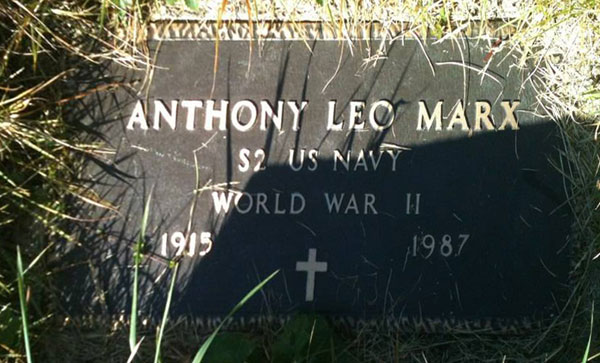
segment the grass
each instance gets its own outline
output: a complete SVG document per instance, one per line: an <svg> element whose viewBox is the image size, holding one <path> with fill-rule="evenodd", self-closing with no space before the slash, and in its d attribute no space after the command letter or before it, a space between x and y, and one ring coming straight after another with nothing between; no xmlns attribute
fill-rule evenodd
<svg viewBox="0 0 600 363"><path fill-rule="evenodd" d="M133 280L131 308L129 323L129 341L130 353L128 363L134 360L138 352L143 339L138 341L138 322L137 324L139 295L138 291L139 285L139 270L142 263L146 232L151 208L151 192L145 204L139 232L134 253L134 276ZM280 271L275 271L270 275L258 284L241 299L201 345L193 359L193 363L202 363L209 348L219 332L223 327L234 315L238 311ZM180 260L176 257L168 263L172 268L172 274L162 318L157 334L154 359L154 363L161 363L161 347L168 318L175 285L178 274ZM24 332L28 360L30 355L25 306L24 297L21 302ZM17 249L18 256L19 278L19 289L20 297L22 294L22 270L19 250ZM191 214L193 214L195 203L192 206Z"/></svg>
<svg viewBox="0 0 600 363"><path fill-rule="evenodd" d="M576 241L571 302L551 328L530 336L508 337L451 334L434 336L403 335L385 330L356 332L347 338L346 348L360 361L566 361L599 359L597 337L592 328L597 315L592 304L600 296L598 256L600 249L600 218L597 210L600 203L598 136L600 121L600 3L593 0L535 0L502 7L491 1L354 1L260 1L186 2L173 2L172 7L151 1L71 0L51 2L0 0L0 237L0 358L19 361L55 361L66 356L75 361L124 361L131 356L141 360L192 360L202 341L211 341L167 319L178 265L174 265L163 316L153 345L140 340L149 334L144 324L137 323L135 279L130 323L106 322L84 327L51 318L57 313L49 253L56 244L82 245L65 227L66 220L86 223L88 217L79 215L73 205L86 204L108 209L113 208L79 182L84 157L106 152L98 142L87 138L64 116L70 102L115 87L110 84L74 87L74 76L81 64L94 64L107 59L129 67L145 68L150 58L143 52L143 26L149 19L178 15L222 22L225 26L230 19L256 20L255 35L273 19L297 22L304 20L325 21L342 36L369 22L405 22L409 33L458 39L462 30L473 29L496 40L501 30L511 28L510 36L498 45L515 55L515 68L531 61L536 67L530 78L538 90L540 103L563 129L565 150L556 166L573 184L571 204L576 216ZM258 343L265 352L277 347L285 331L265 326ZM144 233L140 233L134 264L135 277L141 264L140 246ZM21 256L32 263L24 271ZM495 24L502 19L499 31Z"/></svg>
<svg viewBox="0 0 600 363"><path fill-rule="evenodd" d="M19 299L21 314L21 319L22 333L25 346L25 352L26 358L28 363L32 363L32 356L30 344L29 333L29 327L27 309L27 303L25 295L25 286L23 266L22 259L19 246L17 246L17 273L18 289Z"/></svg>
<svg viewBox="0 0 600 363"><path fill-rule="evenodd" d="M18 312L21 294L14 279L18 244L22 247L23 258L32 262L27 270L29 293L28 300L29 323L26 336L30 338L45 330L50 317L56 312L51 297L54 293L47 265L48 252L57 244L81 245L65 228L65 221L85 222L87 217L78 216L73 205L84 202L102 208L111 208L77 180L85 157L104 151L98 144L84 141L79 130L65 118L65 104L92 90L73 87L72 78L83 61L92 63L111 56L127 63L131 58L131 47L123 46L116 37L103 29L99 30L95 15L100 9L80 1L66 1L53 4L35 1L2 1L0 3L0 234L2 241L0 248L0 306L4 315L0 326L1 336L7 340L0 341L0 357L11 359L31 358L28 339L24 347L12 338L13 321ZM94 39L104 39L102 43Z"/></svg>
<svg viewBox="0 0 600 363"><path fill-rule="evenodd" d="M162 344L169 313L174 289L176 281L177 275L178 277L179 262L176 262L173 270L164 310L163 315L161 322L160 327L157 334L155 354L154 359L154 363L157 363L161 361L161 346Z"/></svg>
<svg viewBox="0 0 600 363"><path fill-rule="evenodd" d="M582 359L582 363L588 362L590 350L593 337L592 335L593 331L594 311L594 303L592 302L591 314L590 321L590 329L589 336L585 351Z"/></svg>
<svg viewBox="0 0 600 363"><path fill-rule="evenodd" d="M151 200L151 193L146 202L141 222L141 226L135 248L134 255L134 280L133 280L131 309L130 320L130 326L129 343L131 352L134 356L138 346L137 335L138 301L139 275L139 271L142 260L142 255L150 210Z"/></svg>
<svg viewBox="0 0 600 363"><path fill-rule="evenodd" d="M264 287L279 271L277 270L270 275L257 285L241 299L221 322L217 327L209 336L203 343L194 357L192 363L201 363L203 360L210 346L214 340L217 335L226 323L230 320L232 316L244 306L247 301Z"/></svg>

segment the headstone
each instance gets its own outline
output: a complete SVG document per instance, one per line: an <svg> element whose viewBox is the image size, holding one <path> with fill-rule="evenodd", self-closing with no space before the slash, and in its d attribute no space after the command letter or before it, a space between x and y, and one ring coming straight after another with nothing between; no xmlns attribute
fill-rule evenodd
<svg viewBox="0 0 600 363"><path fill-rule="evenodd" d="M170 277L169 259L181 260L171 314L204 322L225 316L243 296L276 269L280 273L236 315L238 320L249 324L264 318L281 318L297 312L316 312L353 326L375 321L404 329L443 330L447 329L517 331L544 324L560 311L568 284L570 227L572 220L565 193L568 187L557 168L562 142L553 121L542 117L528 71L513 66L513 54L493 48L494 40L471 38L440 42L407 36L390 41L366 33L351 42L332 39L316 24L308 24L303 35L282 26L261 40L250 43L243 33L221 32L216 73L214 26L179 23L169 25L153 24L149 49L157 64L151 73L126 73L127 82L138 81L133 91L124 87L95 107L90 126L99 128L115 153L88 170L97 192L119 209L119 217L101 219L94 229L100 232L87 252L94 268L70 275L65 301L77 301L84 313L126 313L131 300L133 251L146 201L151 197L144 259L140 281L142 314L161 316ZM112 75L125 74L111 66Z"/></svg>

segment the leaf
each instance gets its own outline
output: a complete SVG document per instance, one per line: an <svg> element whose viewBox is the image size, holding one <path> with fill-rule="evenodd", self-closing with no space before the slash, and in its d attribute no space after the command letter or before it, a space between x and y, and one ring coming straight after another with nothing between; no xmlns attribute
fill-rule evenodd
<svg viewBox="0 0 600 363"><path fill-rule="evenodd" d="M205 358L207 362L234 363L246 362L255 349L258 345L256 340L245 334L241 333L223 333L215 338L207 352Z"/></svg>
<svg viewBox="0 0 600 363"><path fill-rule="evenodd" d="M171 5L171 6L175 5L176 1L177 0L166 0L167 5Z"/></svg>
<svg viewBox="0 0 600 363"><path fill-rule="evenodd" d="M131 352L128 358L127 363L132 363L134 360L136 356L140 346L144 339L144 337L142 337L138 343L135 346Z"/></svg>
<svg viewBox="0 0 600 363"><path fill-rule="evenodd" d="M600 90L592 90L584 93L585 98L589 99L590 100L596 100L600 99Z"/></svg>
<svg viewBox="0 0 600 363"><path fill-rule="evenodd" d="M142 256L142 252L149 215L152 192L151 191L146 203L142 217L140 231L136 244L134 254L134 276L132 298L132 302L130 322L130 331L129 338L130 352L137 351L137 327L138 305L138 301L139 267L141 263Z"/></svg>
<svg viewBox="0 0 600 363"><path fill-rule="evenodd" d="M121 18L124 18L127 13L129 13L130 9L131 9L132 1L130 0L118 0L119 13Z"/></svg>
<svg viewBox="0 0 600 363"><path fill-rule="evenodd" d="M187 7L194 10L198 10L199 6L199 0L185 0L185 3Z"/></svg>
<svg viewBox="0 0 600 363"><path fill-rule="evenodd" d="M323 4L323 0L315 0L318 5L323 6L324 2Z"/></svg>
<svg viewBox="0 0 600 363"><path fill-rule="evenodd" d="M16 347L18 343L18 337L20 322L17 315L17 312L12 309L11 310L7 304L0 309L0 344L10 348Z"/></svg>
<svg viewBox="0 0 600 363"><path fill-rule="evenodd" d="M173 294L178 272L179 263L176 262L173 269L171 281L164 310L161 324L158 333L156 344L154 363L159 363L161 359L161 346L165 328L168 320L168 312L169 312Z"/></svg>
<svg viewBox="0 0 600 363"><path fill-rule="evenodd" d="M440 23L436 23L433 29L431 29L431 32L433 36L439 39L443 37L443 28L441 24Z"/></svg>
<svg viewBox="0 0 600 363"><path fill-rule="evenodd" d="M19 246L17 246L17 271L18 289L21 312L22 324L23 335L25 347L27 362L30 363L32 362L32 356L30 346L29 335L28 320L27 311L27 307L25 295L25 285L24 278L23 265Z"/></svg>
<svg viewBox="0 0 600 363"><path fill-rule="evenodd" d="M99 29L101 30L104 26L104 22L106 17L108 4L107 1L108 0L102 0L101 9L99 17Z"/></svg>
<svg viewBox="0 0 600 363"><path fill-rule="evenodd" d="M316 363L320 362L327 363L334 361L347 362L357 361L348 354L344 353L344 343L335 333L325 319L319 316L311 315L298 315L291 320L284 326L283 330L274 343L272 347L272 362L276 363L293 362L291 361Z"/></svg>
<svg viewBox="0 0 600 363"><path fill-rule="evenodd" d="M252 289L249 293L244 296L221 322L215 330L206 340L202 345L194 358L193 363L201 363L208 349L218 333L223 326L229 319L232 316L240 309L241 309L250 298L263 288L265 284L269 282L280 270L277 270L274 272L261 282Z"/></svg>
<svg viewBox="0 0 600 363"><path fill-rule="evenodd" d="M443 25L447 25L448 23L448 19L445 8L443 5L440 10L440 23Z"/></svg>

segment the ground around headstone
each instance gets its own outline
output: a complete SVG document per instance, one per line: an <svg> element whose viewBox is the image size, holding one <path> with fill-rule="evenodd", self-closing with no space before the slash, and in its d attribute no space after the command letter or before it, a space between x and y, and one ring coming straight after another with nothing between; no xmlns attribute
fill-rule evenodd
<svg viewBox="0 0 600 363"><path fill-rule="evenodd" d="M166 289L170 269L166 260L181 259L171 314L207 325L224 317L244 294L275 270L281 273L238 313L240 327L267 318L282 318L298 313L318 313L352 327L377 321L394 329L436 332L463 330L515 333L545 327L559 314L569 294L573 219L568 202L570 185L552 165L566 164L559 128L537 105L533 85L527 83L527 69L509 69L505 51L489 56L490 41L466 37L459 44L407 37L385 44L374 32L347 45L331 38L318 24L305 25L311 40L283 23L251 51L249 42L231 36L220 40L217 73L213 73L215 37L207 37L201 23L164 23L151 26L150 52L156 52L156 67L145 91L115 93L114 102L92 105L90 127L103 126L99 130L117 152L103 161L113 169L91 168L87 177L104 200L119 206L121 216L96 225L103 237L88 256L99 273L86 276L86 267L68 272L66 284L77 286L63 296L75 313L96 314L105 311L115 315L131 309L132 259L146 201L151 198L139 297L141 315L158 320L167 295L155 292ZM104 287L105 301L89 301L98 284ZM386 58L372 58L373 49L386 46ZM129 83L143 76L139 73L125 76ZM244 35L244 24L229 27Z"/></svg>
<svg viewBox="0 0 600 363"><path fill-rule="evenodd" d="M458 361L466 360L569 361L595 358L594 299L597 289L597 194L598 38L597 12L591 3L517 4L511 2L407 4L392 8L382 3L260 3L228 2L185 13L199 21L157 34L159 22L146 28L146 18L174 20L171 10L162 13L142 1L134 11L110 1L92 8L71 0L60 5L12 3L1 11L3 62L0 71L1 138L0 233L4 239L0 272L0 351L4 360L35 357L37 361L124 361L131 355L143 360L190 361L205 337L240 297L276 268L280 273L236 315L235 331L218 337L208 359L262 361L316 360L335 356L344 361ZM131 318L132 282L141 215L151 194L150 215L138 268L141 311L137 323ZM209 21L222 19L217 76L212 79L216 41L196 41L219 27ZM165 309L172 268L177 262L180 273L170 309ZM18 244L25 264L24 284L13 278ZM302 20L325 21L322 33L303 30ZM365 35L363 29L388 30L380 43ZM166 311L170 314L162 339L155 336ZM265 41L270 29L276 31L282 42ZM221 121L222 101L227 101L224 130ZM81 155L91 162L79 175ZM250 29L234 21L256 19ZM288 20L292 31L276 29ZM251 334L241 332L248 325L258 328ZM147 61L164 67L146 68ZM451 332L422 335L423 331ZM221 261L230 261L224 273ZM94 178L72 180L75 175ZM508 96L491 99L492 93Z"/></svg>

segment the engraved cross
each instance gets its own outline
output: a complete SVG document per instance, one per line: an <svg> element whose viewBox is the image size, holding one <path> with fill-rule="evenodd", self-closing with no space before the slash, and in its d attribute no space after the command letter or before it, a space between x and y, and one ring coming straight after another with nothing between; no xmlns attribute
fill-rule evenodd
<svg viewBox="0 0 600 363"><path fill-rule="evenodd" d="M305 301L314 301L315 274L317 272L327 272L327 262L318 262L316 259L317 250L313 248L309 248L308 261L298 261L296 264L296 271L303 271L307 272L306 290Z"/></svg>

